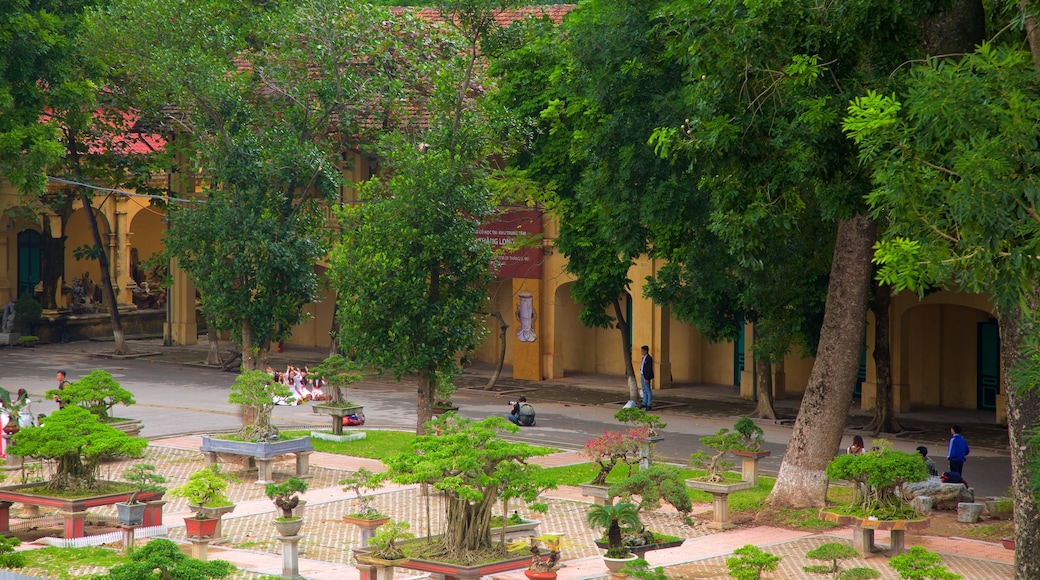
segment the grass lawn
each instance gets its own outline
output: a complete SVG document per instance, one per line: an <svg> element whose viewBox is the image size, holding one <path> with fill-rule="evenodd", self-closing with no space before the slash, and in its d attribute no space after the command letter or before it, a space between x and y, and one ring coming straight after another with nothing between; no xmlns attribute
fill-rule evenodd
<svg viewBox="0 0 1040 580"><path fill-rule="evenodd" d="M105 573L111 567L129 561L119 552L112 549L99 547L77 548L65 548L47 547L39 549L24 551L27 561L26 567L19 570L20 573L58 579L80 578L89 575Z"/></svg>
<svg viewBox="0 0 1040 580"><path fill-rule="evenodd" d="M411 450L411 445L416 436L414 433L397 431L363 431L367 434L365 438L352 441L340 442L327 441L312 438L311 443L316 451L380 460L386 457ZM280 431L283 438L294 438L308 436L312 430L300 431ZM351 434L358 431L350 431Z"/></svg>

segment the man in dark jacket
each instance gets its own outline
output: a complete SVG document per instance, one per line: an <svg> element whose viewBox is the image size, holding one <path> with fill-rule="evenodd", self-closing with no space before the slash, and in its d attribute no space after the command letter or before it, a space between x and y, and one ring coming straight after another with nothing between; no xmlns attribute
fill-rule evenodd
<svg viewBox="0 0 1040 580"><path fill-rule="evenodd" d="M648 410L652 410L652 380L654 379L653 360L649 353L649 349L647 345L641 346L642 359L640 365L639 375L641 380L642 390L642 399L640 408Z"/></svg>

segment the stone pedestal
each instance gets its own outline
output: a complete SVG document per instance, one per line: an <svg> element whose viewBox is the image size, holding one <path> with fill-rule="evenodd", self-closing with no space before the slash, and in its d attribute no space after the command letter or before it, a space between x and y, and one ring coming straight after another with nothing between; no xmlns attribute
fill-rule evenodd
<svg viewBox="0 0 1040 580"><path fill-rule="evenodd" d="M129 556L135 544L135 529L140 526L119 525L122 535L123 554Z"/></svg>
<svg viewBox="0 0 1040 580"><path fill-rule="evenodd" d="M720 530L730 529L735 527L728 515L728 495L751 488L752 484L748 480L734 483L716 483L687 479L686 483L688 487L710 493L713 498L713 520L706 525L710 528Z"/></svg>
<svg viewBox="0 0 1040 580"><path fill-rule="evenodd" d="M291 580L302 579L303 577L299 575L299 541L303 538L302 534L293 536L277 536L278 541L282 543L282 551L283 565L281 578Z"/></svg>
<svg viewBox="0 0 1040 580"><path fill-rule="evenodd" d="M359 572L360 580L394 580L394 576L395 566L379 566L357 562L355 565Z"/></svg>
<svg viewBox="0 0 1040 580"><path fill-rule="evenodd" d="M592 497L596 505L612 505L612 499L608 493L609 487L600 485L588 484L580 484L580 487L582 495L588 497Z"/></svg>
<svg viewBox="0 0 1040 580"><path fill-rule="evenodd" d="M986 504L981 503L971 503L963 502L958 504L958 522L963 523L977 523L978 520Z"/></svg>
<svg viewBox="0 0 1040 580"><path fill-rule="evenodd" d="M192 543L191 553L191 557L204 562L208 560L208 546L210 542L210 538L194 537L189 537L188 540Z"/></svg>
<svg viewBox="0 0 1040 580"><path fill-rule="evenodd" d="M652 453L654 445L659 442L664 440L664 436L656 436L654 437L648 437L640 443L639 454L639 470L648 470L652 463Z"/></svg>

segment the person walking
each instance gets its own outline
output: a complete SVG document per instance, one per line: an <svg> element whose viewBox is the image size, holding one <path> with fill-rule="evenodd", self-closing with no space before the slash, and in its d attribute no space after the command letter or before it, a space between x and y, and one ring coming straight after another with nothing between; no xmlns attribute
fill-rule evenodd
<svg viewBox="0 0 1040 580"><path fill-rule="evenodd" d="M654 379L653 360L649 352L649 348L646 344L641 347L642 358L639 372L642 388L642 399L640 408L647 410L652 410L652 380Z"/></svg>
<svg viewBox="0 0 1040 580"><path fill-rule="evenodd" d="M951 435L947 457L949 464L949 471L963 474L963 467L967 457L970 453L970 449L961 433L962 430L960 425L953 425L950 430Z"/></svg>
<svg viewBox="0 0 1040 580"><path fill-rule="evenodd" d="M69 385L71 383L66 380L66 372L63 370L58 370L56 373L56 379L58 383L58 387L57 388L59 391L64 390L65 386ZM64 400L60 397L55 397L55 400L58 404L59 410L63 408L66 404Z"/></svg>

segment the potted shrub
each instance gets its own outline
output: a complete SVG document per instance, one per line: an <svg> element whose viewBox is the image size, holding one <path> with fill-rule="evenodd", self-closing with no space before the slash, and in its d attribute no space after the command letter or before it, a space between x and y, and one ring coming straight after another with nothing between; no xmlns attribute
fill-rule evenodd
<svg viewBox="0 0 1040 580"><path fill-rule="evenodd" d="M652 465L650 468L636 472L610 488L610 496L619 498L621 503L634 503L640 514L658 509L663 501L672 505L687 523L691 523L689 516L692 509L692 504L680 470L674 466L660 465ZM623 543L628 550L640 556L651 550L672 547L682 544L684 539L655 533L645 527L634 529L623 529ZM608 547L607 543L601 540L596 543L601 548ZM634 502L634 496L639 498L638 504Z"/></svg>
<svg viewBox="0 0 1040 580"><path fill-rule="evenodd" d="M705 470L705 474L699 478L685 480L688 487L710 493L713 497L713 520L708 525L717 529L727 529L733 527L728 514L728 494L752 488L752 482L732 480L726 477L725 469L733 465L721 460L727 452L742 449L741 434L722 427L713 435L700 438L700 443L715 452L711 454L701 450L691 455L691 465Z"/></svg>
<svg viewBox="0 0 1040 580"><path fill-rule="evenodd" d="M866 557L873 549L873 535L875 529L889 529L891 537L891 549L897 552L903 551L905 530L926 528L929 520L920 518L902 492L904 484L927 480L929 476L927 468L919 455L892 450L888 441L875 439L876 449L858 455L844 454L838 456L827 465L826 474L828 478L850 481L858 493L849 506L837 506L821 511L821 518L853 527L853 546Z"/></svg>
<svg viewBox="0 0 1040 580"><path fill-rule="evenodd" d="M624 529L637 530L642 530L643 526L639 516L639 510L635 504L625 502L612 505L591 505L586 517L587 522L594 527L604 530L607 545L607 549L603 557L607 567L612 573L616 573L628 563L635 560L638 556L630 551L625 545L623 539Z"/></svg>
<svg viewBox="0 0 1040 580"><path fill-rule="evenodd" d="M344 491L354 491L358 505L358 510L343 516L343 521L359 526L362 531L362 547L367 546L373 535L373 530L386 523L390 520L390 516L384 514L372 505L370 496L362 492L366 490L372 491L379 487L379 479L370 471L363 467L338 482L344 486Z"/></svg>
<svg viewBox="0 0 1040 580"><path fill-rule="evenodd" d="M281 515L277 517L274 522L279 534L284 537L296 536L303 524L302 518L293 515L293 510L298 506L300 499L299 495L307 490L308 484L304 480L294 477L280 484L270 483L266 484L265 493L273 502L276 507L281 510Z"/></svg>
<svg viewBox="0 0 1040 580"><path fill-rule="evenodd" d="M405 556L398 543L404 541L414 539L414 534L410 532L410 523L403 521L392 520L387 522L369 540L368 544L364 549L355 551L355 559L362 563L376 566L391 567L401 563L406 560Z"/></svg>
<svg viewBox="0 0 1040 580"><path fill-rule="evenodd" d="M659 433L666 425L659 416L648 413L644 410L635 407L621 408L613 417L620 422L639 430L645 430L645 435L639 447L639 463L640 469L647 469L652 463L654 446L665 438Z"/></svg>
<svg viewBox="0 0 1040 580"><path fill-rule="evenodd" d="M130 562L114 566L104 578L110 578L114 580L143 579L155 578L204 580L214 578L226 578L236 569L230 562L218 560L204 562L182 553L178 545L168 539L157 538L134 550L130 555Z"/></svg>
<svg viewBox="0 0 1040 580"><path fill-rule="evenodd" d="M221 519L223 515L233 512L235 505L226 494L229 483L241 481L233 474L221 472L219 466L215 464L211 464L191 474L184 484L170 491L171 496L182 497L188 501L189 507L195 513L194 520L216 520L215 523L198 524L191 522L192 529L204 525L211 531L207 534L213 542L218 542L222 539L221 526Z"/></svg>
<svg viewBox="0 0 1040 580"><path fill-rule="evenodd" d="M349 415L363 412L363 406L349 401L343 388L362 379L360 364L340 355L334 355L327 358L319 365L310 369L310 374L322 377L326 383L326 401L312 406L313 413L328 415L332 417L332 435L342 436L343 418Z"/></svg>
<svg viewBox="0 0 1040 580"><path fill-rule="evenodd" d="M47 391L44 396L49 399L62 399L67 406L72 405L81 407L93 414L100 422L105 423L132 436L137 436L143 427L142 421L114 416L112 410L117 404L127 406L135 404L133 394L120 386L111 374L102 369L96 369L80 379L65 386L63 390L53 389Z"/></svg>
<svg viewBox="0 0 1040 580"><path fill-rule="evenodd" d="M524 539L518 539L509 543L509 549L516 551L526 549L531 553L531 559L525 574L530 580L556 580L558 571L563 535L559 533L547 533L536 536L532 535Z"/></svg>
<svg viewBox="0 0 1040 580"><path fill-rule="evenodd" d="M118 521L121 525L130 526L139 526L143 523L146 504L138 501L138 496L143 492L164 492L166 488L158 484L166 483L166 478L155 470L155 465L144 463L137 463L123 473L123 478L134 484L135 489L129 496L125 502L116 503Z"/></svg>

